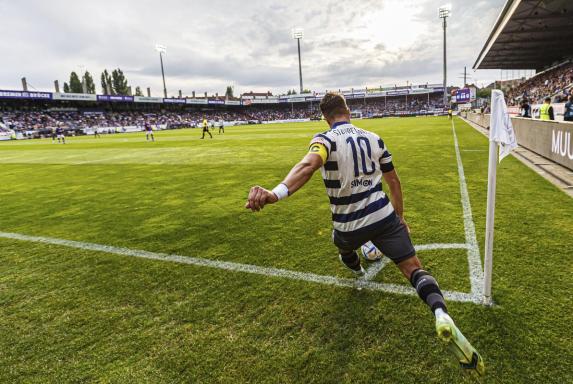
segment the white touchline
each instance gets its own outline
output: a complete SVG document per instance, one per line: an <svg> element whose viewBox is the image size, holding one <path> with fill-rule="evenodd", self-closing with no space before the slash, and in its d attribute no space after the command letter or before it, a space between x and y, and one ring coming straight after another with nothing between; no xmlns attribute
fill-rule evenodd
<svg viewBox="0 0 573 384"><path fill-rule="evenodd" d="M465 175L461 158L459 146L455 129L454 121L452 118L452 128L459 178L460 189L463 212L465 234L466 242L468 245L468 263L472 294L476 297L482 297L483 289L483 271L479 248L477 241L475 229Z"/></svg>
<svg viewBox="0 0 573 384"><path fill-rule="evenodd" d="M34 236L5 232L0 232L0 238L57 245L79 249L103 252L118 255L164 261L215 268L231 271L242 272L272 277L278 277L340 287L363 288L368 290L410 295L416 295L414 289L405 285L381 283L370 281L363 278L359 279L350 279L289 270L223 261L169 254L152 252L92 243L83 242L47 237ZM469 293L450 291L443 291L445 298L452 301L467 302L481 304L481 297Z"/></svg>

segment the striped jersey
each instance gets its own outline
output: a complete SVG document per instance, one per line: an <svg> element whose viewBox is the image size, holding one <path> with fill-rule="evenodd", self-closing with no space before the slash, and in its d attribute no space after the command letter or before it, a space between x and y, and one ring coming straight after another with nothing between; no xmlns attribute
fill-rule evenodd
<svg viewBox="0 0 573 384"><path fill-rule="evenodd" d="M315 135L311 142L311 146L317 143L324 145L328 153L327 159L322 166L321 171L330 203L334 229L346 233L359 233L374 229L379 225L394 217L395 213L391 203L382 189L382 173L393 170L392 157L381 138L374 133L358 128L347 122L340 122L333 125L329 131Z"/></svg>

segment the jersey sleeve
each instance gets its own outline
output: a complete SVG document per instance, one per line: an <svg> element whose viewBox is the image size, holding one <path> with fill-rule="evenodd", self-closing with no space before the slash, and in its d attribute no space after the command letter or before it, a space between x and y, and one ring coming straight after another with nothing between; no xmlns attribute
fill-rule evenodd
<svg viewBox="0 0 573 384"><path fill-rule="evenodd" d="M380 159L380 166L383 173L391 172L394 168L392 161L392 156L391 154L386 147L382 139L379 139L378 143L380 148L382 152L382 155Z"/></svg>
<svg viewBox="0 0 573 384"><path fill-rule="evenodd" d="M336 143L334 142L324 134L320 133L314 136L310 143L311 146L316 143L321 144L326 148L327 152L328 156L332 150L335 150Z"/></svg>
<svg viewBox="0 0 573 384"><path fill-rule="evenodd" d="M320 156L323 164L327 161L328 157L328 153L327 148L323 144L316 142L311 144L309 148L309 154L316 154Z"/></svg>

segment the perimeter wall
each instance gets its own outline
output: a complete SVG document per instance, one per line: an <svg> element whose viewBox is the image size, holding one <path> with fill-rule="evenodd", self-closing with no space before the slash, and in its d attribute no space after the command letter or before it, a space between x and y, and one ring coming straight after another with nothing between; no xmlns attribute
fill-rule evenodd
<svg viewBox="0 0 573 384"><path fill-rule="evenodd" d="M519 146L526 148L536 153L568 168L573 171L573 123L566 122L548 121L516 117L512 117L512 122ZM461 114L470 121L484 128L489 129L490 115L471 112Z"/></svg>

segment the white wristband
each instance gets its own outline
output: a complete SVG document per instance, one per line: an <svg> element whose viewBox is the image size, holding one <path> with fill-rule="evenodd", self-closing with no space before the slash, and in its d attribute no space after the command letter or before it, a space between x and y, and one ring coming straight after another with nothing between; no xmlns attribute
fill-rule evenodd
<svg viewBox="0 0 573 384"><path fill-rule="evenodd" d="M276 196L278 199L279 200L280 200L284 199L289 196L289 192L287 186L283 183L281 183L277 185L272 191Z"/></svg>

